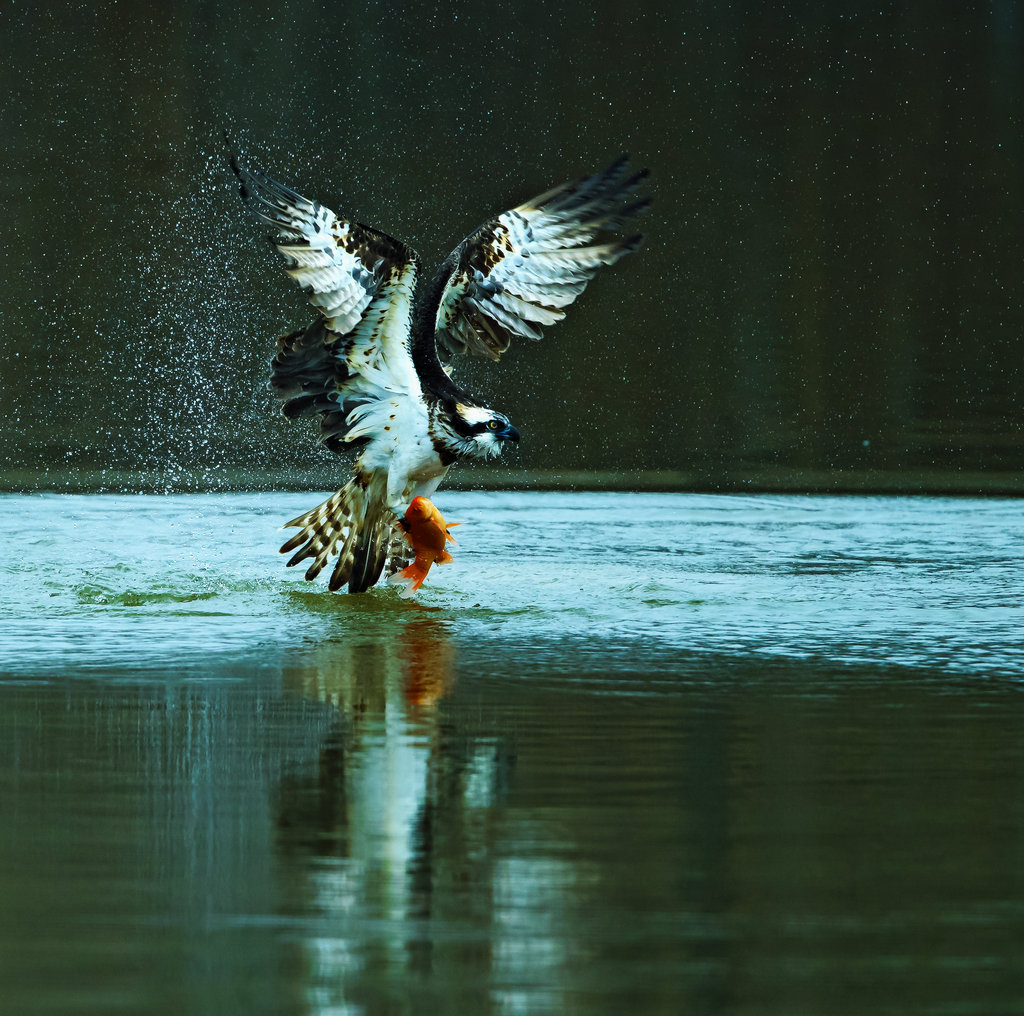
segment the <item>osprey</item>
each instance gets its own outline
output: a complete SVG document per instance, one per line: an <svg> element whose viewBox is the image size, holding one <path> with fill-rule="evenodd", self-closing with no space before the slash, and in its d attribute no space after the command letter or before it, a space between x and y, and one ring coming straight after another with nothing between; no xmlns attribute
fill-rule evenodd
<svg viewBox="0 0 1024 1016"><path fill-rule="evenodd" d="M313 558L304 577L312 581L336 553L329 589L362 592L404 565L408 550L395 526L397 512L417 496L430 497L452 464L463 457L492 458L520 435L509 419L459 387L439 359L438 351L499 358L515 336L541 339L541 326L557 323L600 266L611 265L640 245L642 236L602 239L646 207L650 199L627 200L648 172L630 173L625 154L599 174L562 185L487 221L455 247L429 285L417 294L418 257L409 247L379 231L345 218L231 158L246 207L271 228L270 241L284 259L286 272L306 291L319 316L313 323L278 340L270 378L288 418L319 414L325 446L338 453L353 445L360 449L350 481L325 502L284 525L300 529L280 550L296 551L288 566Z"/></svg>

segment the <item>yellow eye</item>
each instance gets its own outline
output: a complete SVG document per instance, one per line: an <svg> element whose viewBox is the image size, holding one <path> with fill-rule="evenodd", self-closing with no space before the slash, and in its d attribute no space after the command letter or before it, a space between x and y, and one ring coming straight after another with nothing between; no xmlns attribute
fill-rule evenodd
<svg viewBox="0 0 1024 1016"><path fill-rule="evenodd" d="M495 420L491 420L488 425L489 429L494 430L499 429L499 423Z"/></svg>

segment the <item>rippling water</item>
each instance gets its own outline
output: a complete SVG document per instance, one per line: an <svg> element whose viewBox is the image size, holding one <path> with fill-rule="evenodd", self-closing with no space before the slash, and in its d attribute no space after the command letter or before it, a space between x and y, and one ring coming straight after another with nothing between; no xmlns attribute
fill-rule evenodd
<svg viewBox="0 0 1024 1016"><path fill-rule="evenodd" d="M328 594L282 566L279 523L315 503L316 494L0 497L0 985L12 1012L35 1013L672 1013L1014 1012L1019 1002L1019 944L1024 933L1022 700L1024 630L1019 578L1024 546L1019 502L1003 500L442 492L437 501L450 521L461 521L453 566L434 569L417 601L384 589L359 597Z"/></svg>

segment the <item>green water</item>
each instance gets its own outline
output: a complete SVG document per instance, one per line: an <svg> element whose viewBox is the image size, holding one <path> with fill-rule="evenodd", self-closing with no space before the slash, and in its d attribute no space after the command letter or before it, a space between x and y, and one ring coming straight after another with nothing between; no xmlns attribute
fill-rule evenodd
<svg viewBox="0 0 1024 1016"><path fill-rule="evenodd" d="M444 493L437 500L450 521L461 521L454 565L434 570L416 602L384 589L362 597L331 596L282 567L277 526L317 500L317 494L0 497L0 968L4 1012L33 1013L771 1013L1018 1013L1024 993L1024 811L1024 621L1019 582L1024 532L1018 502L1001 500Z"/></svg>

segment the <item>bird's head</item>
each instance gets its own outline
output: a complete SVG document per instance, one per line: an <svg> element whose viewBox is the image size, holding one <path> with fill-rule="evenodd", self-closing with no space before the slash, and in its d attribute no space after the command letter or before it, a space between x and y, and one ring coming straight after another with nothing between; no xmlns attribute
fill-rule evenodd
<svg viewBox="0 0 1024 1016"><path fill-rule="evenodd" d="M519 443L519 432L504 415L489 408L459 403L454 406L453 426L463 440L465 453L484 458L498 456L507 441Z"/></svg>

